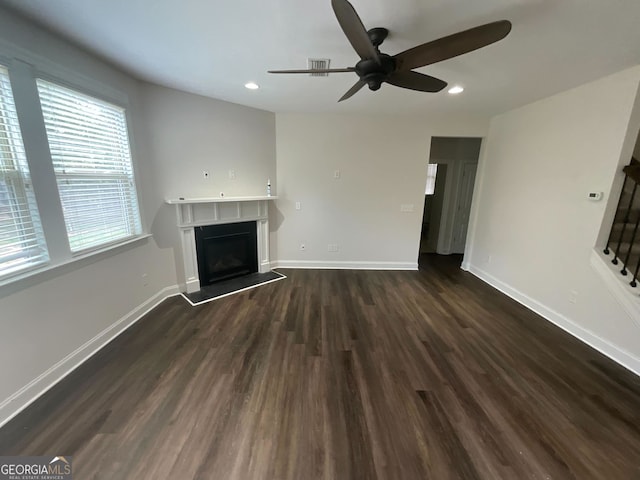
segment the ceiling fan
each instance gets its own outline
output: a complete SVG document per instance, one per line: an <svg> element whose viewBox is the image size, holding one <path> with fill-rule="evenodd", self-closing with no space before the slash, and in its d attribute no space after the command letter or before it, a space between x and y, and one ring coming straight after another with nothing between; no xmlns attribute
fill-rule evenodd
<svg viewBox="0 0 640 480"><path fill-rule="evenodd" d="M331 69L274 70L267 73L289 74L336 73L355 72L359 79L338 101L347 100L367 84L371 90L378 90L384 82L403 88L427 92L439 92L447 86L447 82L412 70L451 58L486 46L505 38L511 30L511 23L506 20L493 22L454 34L420 45L392 56L380 52L379 47L390 32L385 28L373 28L367 31L351 3L346 0L331 0L333 10L341 27L352 46L361 59L354 67Z"/></svg>

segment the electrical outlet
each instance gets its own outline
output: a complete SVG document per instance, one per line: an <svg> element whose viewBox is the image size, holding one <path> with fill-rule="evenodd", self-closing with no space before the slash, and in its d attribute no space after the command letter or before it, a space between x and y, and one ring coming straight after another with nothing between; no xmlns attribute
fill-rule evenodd
<svg viewBox="0 0 640 480"><path fill-rule="evenodd" d="M205 170L201 173L203 173L203 178L205 179L209 179L210 177L209 171L207 170Z"/></svg>
<svg viewBox="0 0 640 480"><path fill-rule="evenodd" d="M301 210L301 202L295 202L295 209L297 210Z"/></svg>
<svg viewBox="0 0 640 480"><path fill-rule="evenodd" d="M338 244L328 244L328 252L338 252L339 250Z"/></svg>
<svg viewBox="0 0 640 480"><path fill-rule="evenodd" d="M340 170L334 170L334 179L338 179L340 178L341 174Z"/></svg>
<svg viewBox="0 0 640 480"><path fill-rule="evenodd" d="M306 250L306 246L305 243L300 243L300 246L299 247L301 251L302 251Z"/></svg>
<svg viewBox="0 0 640 480"><path fill-rule="evenodd" d="M143 286L148 286L148 275L147 273L143 273L142 276Z"/></svg>
<svg viewBox="0 0 640 480"><path fill-rule="evenodd" d="M577 303L578 292L574 290L571 290L569 293L569 297L568 299L570 303L575 304Z"/></svg>
<svg viewBox="0 0 640 480"><path fill-rule="evenodd" d="M486 256L486 263L489 264L491 263L492 257L490 254Z"/></svg>
<svg viewBox="0 0 640 480"><path fill-rule="evenodd" d="M236 178L236 174L235 170L230 170L229 169L228 174L229 179L234 179Z"/></svg>

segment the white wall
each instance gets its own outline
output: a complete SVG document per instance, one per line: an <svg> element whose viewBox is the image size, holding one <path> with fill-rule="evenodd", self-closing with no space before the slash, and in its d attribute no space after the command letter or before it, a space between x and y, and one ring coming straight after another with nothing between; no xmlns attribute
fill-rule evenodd
<svg viewBox="0 0 640 480"><path fill-rule="evenodd" d="M479 166L465 266L473 272L563 327L640 373L640 330L609 292L602 279L590 265L590 256L597 243L604 218L604 231L610 226L621 183L621 166L628 163L640 124L637 114L632 115L640 78L640 67L636 67L493 118ZM596 203L586 200L589 191L604 191L605 201Z"/></svg>
<svg viewBox="0 0 640 480"><path fill-rule="evenodd" d="M130 319L129 313L175 283L176 278L172 251L158 247L152 238L133 245L21 281L0 288L0 423L91 351L79 348L121 319ZM29 57L29 62L38 62L39 66L83 84L100 85L101 90L112 89L128 96L131 119L133 156L136 163L142 213L147 226L152 224L154 189L152 179L145 174L151 159L145 146L144 133L139 127L145 123L140 115L137 82L84 52L20 19L4 9L0 9L0 53L5 59ZM141 276L148 273L147 286ZM38 381L30 383L46 372Z"/></svg>
<svg viewBox="0 0 640 480"><path fill-rule="evenodd" d="M428 119L375 116L358 116L287 114L276 114L276 126L279 199L276 203L277 237L277 264L283 266L401 268L416 268L423 208L427 166L432 136L484 136L488 124L482 119ZM413 204L413 212L400 213L401 204ZM328 244L338 244L339 252L328 252ZM334 170L340 170L340 179L334 179ZM295 210L295 202L301 202L301 210ZM307 245L303 252L299 247L300 243Z"/></svg>
<svg viewBox="0 0 640 480"><path fill-rule="evenodd" d="M168 198L218 196L221 191L227 196L266 195L267 178L272 177L272 188L276 187L275 165L275 113L269 112L150 84L144 84L143 93L144 110L154 168L154 182L158 190ZM210 171L209 180L203 177L203 170ZM235 179L229 178L229 170L235 171Z"/></svg>
<svg viewBox="0 0 640 480"><path fill-rule="evenodd" d="M165 199L184 197L218 197L222 191L226 197L266 195L267 179L271 179L273 195L277 192L275 133L275 114L256 109L149 84L144 84L142 92L144 120L153 166L146 174L155 187L155 196L152 202L154 218L151 230L160 245L174 250L179 283L185 282L174 206L164 204ZM229 170L234 170L235 178L229 178ZM202 174L205 170L209 172L209 178L205 179Z"/></svg>

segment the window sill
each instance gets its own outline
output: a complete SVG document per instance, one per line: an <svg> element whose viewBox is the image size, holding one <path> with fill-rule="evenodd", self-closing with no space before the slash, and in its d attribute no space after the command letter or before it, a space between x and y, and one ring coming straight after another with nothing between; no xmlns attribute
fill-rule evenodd
<svg viewBox="0 0 640 480"><path fill-rule="evenodd" d="M107 254L148 239L153 236L150 234L143 234L128 239L121 242L109 244L108 246L77 254L70 258L54 264L46 263L42 266L33 268L23 272L0 280L0 288L4 294L4 290L10 287L15 286L19 288L23 288L47 279L65 268L86 261L89 263L93 260L96 261Z"/></svg>

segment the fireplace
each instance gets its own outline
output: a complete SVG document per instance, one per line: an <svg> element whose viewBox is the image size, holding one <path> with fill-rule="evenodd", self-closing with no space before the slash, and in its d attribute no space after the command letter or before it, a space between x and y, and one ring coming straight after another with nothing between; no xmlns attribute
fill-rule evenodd
<svg viewBox="0 0 640 480"><path fill-rule="evenodd" d="M201 287L225 280L253 273L258 271L257 225L255 221L202 226L195 227L196 252L197 256L199 278Z"/></svg>
<svg viewBox="0 0 640 480"><path fill-rule="evenodd" d="M200 291L202 285L199 276L199 262L196 247L196 234L200 226L204 227L235 224L249 222L253 224L253 228L256 233L258 272L263 273L271 271L271 263L269 257L269 202L277 199L277 196L258 196L254 197L231 197L187 198L167 199L166 203L175 207L181 247L181 253L184 269L184 280L183 289L188 293L194 293Z"/></svg>

